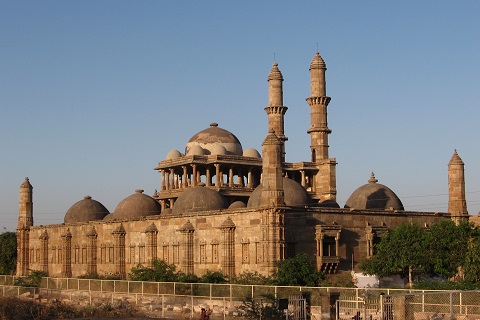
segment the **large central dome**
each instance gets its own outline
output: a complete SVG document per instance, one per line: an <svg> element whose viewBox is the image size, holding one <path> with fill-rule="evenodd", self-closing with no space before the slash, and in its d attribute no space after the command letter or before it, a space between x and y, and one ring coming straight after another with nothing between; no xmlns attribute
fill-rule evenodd
<svg viewBox="0 0 480 320"><path fill-rule="evenodd" d="M230 132L222 128L218 127L218 123L211 123L210 127L195 134L188 142L185 149L185 154L189 155L190 149L195 150L199 147L203 149L205 155L214 154L238 155L240 156L244 153L240 142L236 136ZM220 149L226 151L224 152L219 152ZM199 153L195 151L194 154Z"/></svg>

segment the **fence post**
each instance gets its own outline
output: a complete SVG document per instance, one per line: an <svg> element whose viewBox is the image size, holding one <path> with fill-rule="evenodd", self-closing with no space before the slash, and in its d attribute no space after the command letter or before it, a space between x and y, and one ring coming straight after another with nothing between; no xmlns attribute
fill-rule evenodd
<svg viewBox="0 0 480 320"><path fill-rule="evenodd" d="M165 316L165 298L163 293L162 295L162 318L166 317Z"/></svg>
<svg viewBox="0 0 480 320"><path fill-rule="evenodd" d="M454 319L454 315L453 300L453 292L450 292L450 316L450 320L453 320Z"/></svg>
<svg viewBox="0 0 480 320"><path fill-rule="evenodd" d="M191 316L193 320L194 312L194 304L193 289L193 283L191 283L191 289L190 293L191 297Z"/></svg>

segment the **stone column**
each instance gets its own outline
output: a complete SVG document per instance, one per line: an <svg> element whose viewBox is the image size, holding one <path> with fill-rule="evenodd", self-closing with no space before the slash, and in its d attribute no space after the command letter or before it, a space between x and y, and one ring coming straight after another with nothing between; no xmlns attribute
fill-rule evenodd
<svg viewBox="0 0 480 320"><path fill-rule="evenodd" d="M235 272L235 229L237 228L229 216L222 224L220 228L222 230L223 238L222 266L222 272L230 278L234 277L236 273Z"/></svg>
<svg viewBox="0 0 480 320"><path fill-rule="evenodd" d="M161 177L161 190L166 190L166 187L165 172L162 168L160 171Z"/></svg>
<svg viewBox="0 0 480 320"><path fill-rule="evenodd" d="M29 231L30 231L29 227L22 226L22 227L17 228L17 266L16 275L21 276L25 276L29 274L29 268L30 270L29 261Z"/></svg>
<svg viewBox="0 0 480 320"><path fill-rule="evenodd" d="M206 169L206 184L207 188L209 186L211 186L211 174L210 169L208 166Z"/></svg>
<svg viewBox="0 0 480 320"><path fill-rule="evenodd" d="M157 238L158 230L154 223L152 221L152 223L145 231L147 238L147 262L149 267L153 267L153 262L158 259L157 258Z"/></svg>
<svg viewBox="0 0 480 320"><path fill-rule="evenodd" d="M122 224L112 232L114 239L114 252L115 268L115 272L124 280L126 276L125 255L125 240L126 232Z"/></svg>
<svg viewBox="0 0 480 320"><path fill-rule="evenodd" d="M197 169L196 164L191 164L192 170L192 179L191 177L192 181L192 186L196 186L197 184Z"/></svg>
<svg viewBox="0 0 480 320"><path fill-rule="evenodd" d="M183 253L181 265L181 268L185 274L194 274L194 234L195 230L192 224L188 220L179 230L182 234L182 245Z"/></svg>
<svg viewBox="0 0 480 320"><path fill-rule="evenodd" d="M90 231L86 233L87 239L87 274L93 275L97 274L97 237L98 235L96 231L95 227L92 227Z"/></svg>
<svg viewBox="0 0 480 320"><path fill-rule="evenodd" d="M45 230L39 238L40 242L41 258L41 270L48 275L48 241L49 237L47 231Z"/></svg>
<svg viewBox="0 0 480 320"><path fill-rule="evenodd" d="M233 168L229 168L229 172L228 183L229 187L233 187L234 183L233 178Z"/></svg>
<svg viewBox="0 0 480 320"><path fill-rule="evenodd" d="M217 188L222 186L221 184L221 180L222 176L221 178L220 164L214 164L216 171L216 180L215 185Z"/></svg>
<svg viewBox="0 0 480 320"><path fill-rule="evenodd" d="M182 182L182 186L183 188L187 188L188 186L188 177L187 166L183 165L185 166L182 166L183 171Z"/></svg>
<svg viewBox="0 0 480 320"><path fill-rule="evenodd" d="M72 276L71 261L71 250L72 252L71 243L72 235L69 229L68 228L65 234L60 237L62 237L63 253L64 259L63 257L62 266L62 276L67 278L71 278Z"/></svg>
<svg viewBox="0 0 480 320"><path fill-rule="evenodd" d="M248 169L247 180L247 188L251 189L252 187L253 189L252 178L252 168L250 168Z"/></svg>

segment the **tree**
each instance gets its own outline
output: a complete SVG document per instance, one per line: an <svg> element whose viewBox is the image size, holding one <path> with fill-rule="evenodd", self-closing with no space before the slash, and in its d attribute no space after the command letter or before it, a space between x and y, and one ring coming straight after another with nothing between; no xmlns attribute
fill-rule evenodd
<svg viewBox="0 0 480 320"><path fill-rule="evenodd" d="M17 255L17 242L16 233L12 232L5 232L0 235L0 274L4 275L11 274L15 271L16 267Z"/></svg>
<svg viewBox="0 0 480 320"><path fill-rule="evenodd" d="M467 245L467 251L465 255L464 265L462 266L464 275L464 281L472 283L476 283L480 282L480 231L477 229L472 230L471 236L468 240Z"/></svg>
<svg viewBox="0 0 480 320"><path fill-rule="evenodd" d="M145 281L168 282L173 282L178 280L175 265L168 265L165 261L161 260L154 260L152 268L145 267L142 265L137 265L137 267L132 268L129 276L131 280L136 281Z"/></svg>
<svg viewBox="0 0 480 320"><path fill-rule="evenodd" d="M457 225L451 220L444 220L439 223L432 225L427 234L428 247L424 250L424 254L428 254L431 264L429 272L434 275L439 275L446 278L453 278L458 272L459 267L463 265L465 261L468 249L467 245L472 234L472 226L468 221L461 222Z"/></svg>
<svg viewBox="0 0 480 320"><path fill-rule="evenodd" d="M429 269L431 265L430 261L431 257L425 254L425 250L428 246L428 239L426 230L416 224L402 223L394 229L389 231L386 235L375 247L376 254L371 258L360 263L360 268L366 273L380 276L395 274L399 274L404 277L408 276L409 286L413 286L413 272L425 273Z"/></svg>
<svg viewBox="0 0 480 320"><path fill-rule="evenodd" d="M301 253L293 257L276 263L277 268L273 275L272 274L273 281L276 285L293 286L317 286L320 280L324 278L324 274L318 271L315 264L306 253Z"/></svg>

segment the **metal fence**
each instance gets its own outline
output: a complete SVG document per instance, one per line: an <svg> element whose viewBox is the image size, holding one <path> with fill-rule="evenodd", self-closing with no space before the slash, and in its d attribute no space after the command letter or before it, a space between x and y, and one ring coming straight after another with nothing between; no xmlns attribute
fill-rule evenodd
<svg viewBox="0 0 480 320"><path fill-rule="evenodd" d="M377 298L371 297L365 299L343 300L339 299L336 303L336 319L341 320L351 319L356 320L364 319L369 320L426 320L433 319L437 320L442 319L480 319L480 291L412 291L408 293L399 293L387 295L379 295Z"/></svg>
<svg viewBox="0 0 480 320"><path fill-rule="evenodd" d="M191 306L180 311L193 314L200 305L210 305L215 300L217 312L229 315L236 312L238 306L247 297L260 301L269 295L279 299L287 299L292 296L305 293L309 294L308 305L312 307L321 305L321 298L327 292L340 294L337 303L331 307L336 309L337 319L380 319L384 320L409 319L480 319L480 291L444 291L372 288L364 289L357 288L315 287L293 287L226 284L137 282L137 281L65 278L42 278L39 291L54 293L62 291L79 292L84 292L87 301L98 294L113 301L113 297L131 296L135 297L135 303L144 303L148 301L160 304L163 310L169 311L177 303ZM0 276L0 285L5 285L0 292L4 295L17 295L36 294L35 288L9 287L14 284L15 276ZM316 319L312 313L311 318Z"/></svg>

